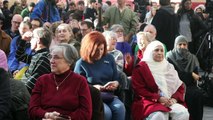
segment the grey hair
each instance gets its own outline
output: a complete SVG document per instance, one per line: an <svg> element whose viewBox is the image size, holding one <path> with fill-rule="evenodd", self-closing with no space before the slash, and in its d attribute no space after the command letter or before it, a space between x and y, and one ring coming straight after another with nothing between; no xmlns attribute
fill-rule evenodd
<svg viewBox="0 0 213 120"><path fill-rule="evenodd" d="M115 32L111 31L105 31L102 33L107 41L110 40L112 39L110 38L116 38L117 40L117 36Z"/></svg>
<svg viewBox="0 0 213 120"><path fill-rule="evenodd" d="M69 44L63 43L61 43L51 48L50 51L51 51L57 48L61 48L62 49L64 58L66 61L67 62L69 63L71 67L74 67L75 63L79 58L79 55L75 47Z"/></svg>
<svg viewBox="0 0 213 120"><path fill-rule="evenodd" d="M117 32L115 31L120 30L124 31L124 27L122 25L118 24L113 24L115 25L112 25L110 29L112 30L110 31Z"/></svg>

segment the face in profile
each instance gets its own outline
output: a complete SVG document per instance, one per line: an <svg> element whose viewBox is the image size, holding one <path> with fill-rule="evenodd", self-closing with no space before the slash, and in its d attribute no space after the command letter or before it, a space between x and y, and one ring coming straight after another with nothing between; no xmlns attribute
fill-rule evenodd
<svg viewBox="0 0 213 120"><path fill-rule="evenodd" d="M149 43L148 39L145 34L140 34L142 35L138 35L137 38L137 44L140 50L145 50L145 49Z"/></svg>
<svg viewBox="0 0 213 120"><path fill-rule="evenodd" d="M116 37L111 37L110 39L106 40L107 44L107 50L110 51L114 50L115 48L115 47L117 41Z"/></svg>
<svg viewBox="0 0 213 120"><path fill-rule="evenodd" d="M20 36L21 35L22 35L26 32L30 30L30 28L27 24L21 23L19 27Z"/></svg>
<svg viewBox="0 0 213 120"><path fill-rule="evenodd" d="M164 57L164 51L163 46L159 45L154 49L153 54L153 59L155 62L159 62L163 61Z"/></svg>
<svg viewBox="0 0 213 120"><path fill-rule="evenodd" d="M100 60L102 57L104 53L104 44L102 44L98 46L93 57L95 61L96 60Z"/></svg>

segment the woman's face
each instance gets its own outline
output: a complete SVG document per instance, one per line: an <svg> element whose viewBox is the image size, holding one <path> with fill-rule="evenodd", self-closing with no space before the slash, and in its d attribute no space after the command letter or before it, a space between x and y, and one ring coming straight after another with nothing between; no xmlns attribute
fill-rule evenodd
<svg viewBox="0 0 213 120"><path fill-rule="evenodd" d="M96 50L93 58L96 60L100 60L102 57L104 53L104 44L102 44L98 46Z"/></svg>
<svg viewBox="0 0 213 120"><path fill-rule="evenodd" d="M145 49L149 43L146 36L143 34L138 37L137 35L138 38L137 39L137 44L140 50L145 50Z"/></svg>
<svg viewBox="0 0 213 120"><path fill-rule="evenodd" d="M124 31L122 30L118 30L120 29L116 30L117 37L120 38L118 37L123 37L124 35Z"/></svg>
<svg viewBox="0 0 213 120"><path fill-rule="evenodd" d="M51 51L50 56L51 72L56 73L54 74L59 74L63 73L69 69L70 67L70 66L64 58L63 54L63 50L60 48L55 48L55 49Z"/></svg>
<svg viewBox="0 0 213 120"><path fill-rule="evenodd" d="M108 41L107 39L107 50L110 51L114 50L115 48L116 43L117 39L115 37L111 37Z"/></svg>
<svg viewBox="0 0 213 120"><path fill-rule="evenodd" d="M61 43L68 43L70 41L71 35L71 34L68 29L64 26L58 26L57 31L58 42Z"/></svg>
<svg viewBox="0 0 213 120"><path fill-rule="evenodd" d="M153 59L155 62L159 62L163 61L164 57L164 50L162 46L160 45L156 47L153 52Z"/></svg>

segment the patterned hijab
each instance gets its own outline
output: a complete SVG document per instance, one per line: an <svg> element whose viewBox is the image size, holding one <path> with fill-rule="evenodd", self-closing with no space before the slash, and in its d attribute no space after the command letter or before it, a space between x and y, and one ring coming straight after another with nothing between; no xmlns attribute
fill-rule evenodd
<svg viewBox="0 0 213 120"><path fill-rule="evenodd" d="M0 67L5 69L7 72L8 70L7 58L5 52L0 49Z"/></svg>
<svg viewBox="0 0 213 120"><path fill-rule="evenodd" d="M187 39L185 36L182 35L178 36L175 40L175 42L173 50L168 52L167 54L167 58L169 58L175 65L176 66L177 66L180 71L191 72L193 72L197 66L198 67L199 67L199 63L198 60L195 55L191 54L189 50L187 49L177 48L177 45L181 43L185 43L188 44Z"/></svg>
<svg viewBox="0 0 213 120"><path fill-rule="evenodd" d="M162 46L165 51L164 46L161 42L157 41L152 41L147 47L144 53L144 56L142 60L146 62L154 78L156 83L159 88L161 95L165 96L163 97L171 98L171 97L177 90L181 85L182 83L183 82L179 79L177 71L175 70L173 65L168 62L165 58L160 62L157 62L153 60L153 52L158 46Z"/></svg>

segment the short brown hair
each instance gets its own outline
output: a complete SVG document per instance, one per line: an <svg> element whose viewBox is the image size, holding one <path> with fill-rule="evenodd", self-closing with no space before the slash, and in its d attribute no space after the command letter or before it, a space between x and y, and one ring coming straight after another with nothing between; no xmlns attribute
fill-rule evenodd
<svg viewBox="0 0 213 120"><path fill-rule="evenodd" d="M94 58L95 59L94 57L96 50L98 47L99 46L102 44L104 44L104 51L103 56L107 54L107 46L105 38L102 34L102 33L96 31L92 31L94 32L91 32L85 35L83 39L82 39L80 51L81 58L85 61L89 63L93 63Z"/></svg>

